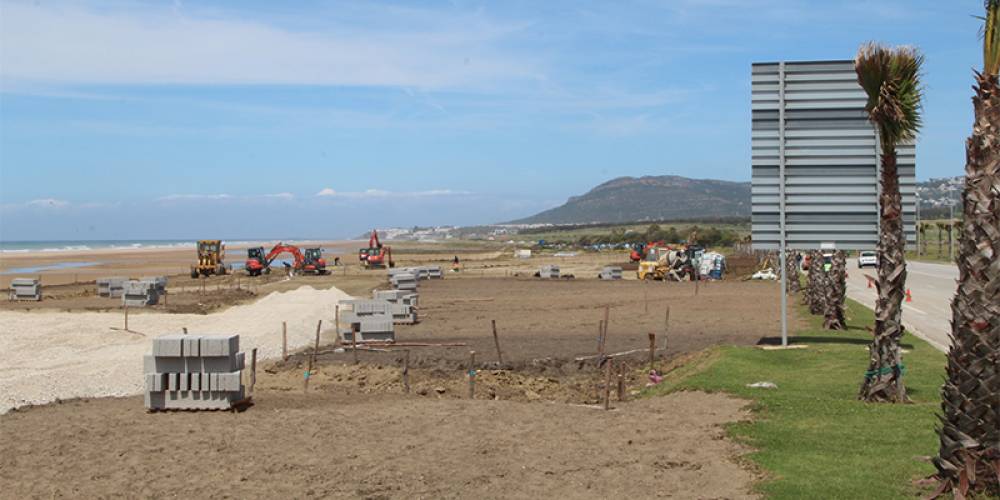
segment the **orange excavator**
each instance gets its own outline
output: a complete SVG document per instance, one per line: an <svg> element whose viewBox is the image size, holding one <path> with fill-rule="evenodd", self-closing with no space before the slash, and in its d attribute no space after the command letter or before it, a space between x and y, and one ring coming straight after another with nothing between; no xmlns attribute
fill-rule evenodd
<svg viewBox="0 0 1000 500"><path fill-rule="evenodd" d="M377 230L372 230L368 247L359 249L359 259L366 269L372 269L389 267L391 268L396 265L392 259L391 247L383 245L379 240Z"/></svg>
<svg viewBox="0 0 1000 500"><path fill-rule="evenodd" d="M279 242L265 256L263 247L248 248L248 258L245 264L246 272L251 276L258 276L262 274L269 274L272 262L282 253L290 253L293 257L293 262L291 266L295 271L319 274L327 274L325 259L321 258L321 249L317 248L306 249L305 255L295 246Z"/></svg>
<svg viewBox="0 0 1000 500"><path fill-rule="evenodd" d="M634 263L639 262L643 260L649 248L660 247L666 246L663 240L644 244L636 243L632 248L630 254L630 261Z"/></svg>

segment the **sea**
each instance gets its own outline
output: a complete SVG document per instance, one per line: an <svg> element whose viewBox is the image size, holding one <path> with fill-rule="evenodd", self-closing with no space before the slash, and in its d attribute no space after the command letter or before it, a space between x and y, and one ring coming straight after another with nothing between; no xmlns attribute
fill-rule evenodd
<svg viewBox="0 0 1000 500"><path fill-rule="evenodd" d="M0 241L0 253L21 253L44 252L79 251L106 249L166 248L176 248L195 247L195 242L191 240L52 240L48 241ZM236 245L241 242L232 242Z"/></svg>

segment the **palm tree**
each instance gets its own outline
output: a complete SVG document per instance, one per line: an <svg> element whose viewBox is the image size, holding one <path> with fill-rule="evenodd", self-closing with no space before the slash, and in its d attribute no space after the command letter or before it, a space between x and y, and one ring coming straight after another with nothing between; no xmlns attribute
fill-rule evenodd
<svg viewBox="0 0 1000 500"><path fill-rule="evenodd" d="M865 109L871 122L877 130L881 148L881 177L878 276L874 337L869 349L870 363L859 392L859 398L868 401L904 402L908 400L902 378L903 367L899 342L904 332L901 321L906 275L905 244L896 150L898 144L913 139L920 125L920 103L922 93L919 74L923 58L914 47L889 48L872 42L860 47L855 63L859 83L868 96Z"/></svg>
<svg viewBox="0 0 1000 500"><path fill-rule="evenodd" d="M825 273L825 288L826 294L824 304L824 328L832 330L846 330L846 323L844 311L844 306L846 290L846 254L842 251L838 251L833 254L831 269Z"/></svg>
<svg viewBox="0 0 1000 500"><path fill-rule="evenodd" d="M1000 47L1000 0L987 0L983 39L984 70L975 74L974 119L973 131L966 144L967 156L965 184L962 195L963 216L958 237L959 251L957 262L959 273L957 290L952 302L952 343L947 358L947 378L942 388L942 406L939 454L933 460L941 480L940 493L950 490L956 498L962 498L970 491L990 491L1000 495L1000 215Z"/></svg>

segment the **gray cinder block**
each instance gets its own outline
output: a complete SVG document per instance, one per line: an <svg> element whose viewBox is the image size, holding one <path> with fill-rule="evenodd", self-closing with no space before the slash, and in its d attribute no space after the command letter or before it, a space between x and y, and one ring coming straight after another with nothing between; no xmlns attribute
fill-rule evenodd
<svg viewBox="0 0 1000 500"><path fill-rule="evenodd" d="M14 278L11 282L9 299L21 301L25 300L38 301L42 299L41 285L38 279L26 278Z"/></svg>
<svg viewBox="0 0 1000 500"><path fill-rule="evenodd" d="M157 357L179 357L183 356L183 343L185 336L181 335L172 334L153 338L153 355Z"/></svg>

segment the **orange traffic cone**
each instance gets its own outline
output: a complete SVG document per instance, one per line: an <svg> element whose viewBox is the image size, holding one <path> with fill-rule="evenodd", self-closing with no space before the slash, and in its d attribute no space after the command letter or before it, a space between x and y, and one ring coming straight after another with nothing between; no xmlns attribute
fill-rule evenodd
<svg viewBox="0 0 1000 500"><path fill-rule="evenodd" d="M912 302L912 296L910 290L911 289L906 289L906 302L908 303Z"/></svg>

